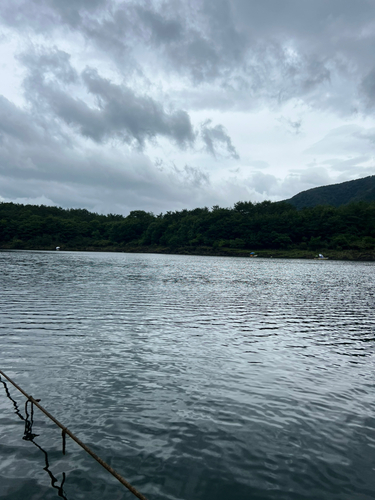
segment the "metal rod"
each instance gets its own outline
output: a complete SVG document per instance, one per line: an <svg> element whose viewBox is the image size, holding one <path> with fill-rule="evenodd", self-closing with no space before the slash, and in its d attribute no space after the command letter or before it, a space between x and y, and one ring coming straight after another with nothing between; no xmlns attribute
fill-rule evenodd
<svg viewBox="0 0 375 500"><path fill-rule="evenodd" d="M126 480L116 471L89 448L66 427L64 426L54 417L45 409L39 404L39 400L34 399L33 397L29 395L19 386L4 373L0 369L0 374L3 376L26 397L30 401L59 427L62 429L63 433L67 434L80 446L89 454L101 465L138 498L141 500L147 500L147 498L139 492Z"/></svg>

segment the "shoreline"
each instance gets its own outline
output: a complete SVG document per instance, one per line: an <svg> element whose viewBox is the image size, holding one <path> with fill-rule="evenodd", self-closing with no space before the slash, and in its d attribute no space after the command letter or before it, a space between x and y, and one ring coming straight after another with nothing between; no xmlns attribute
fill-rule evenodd
<svg viewBox="0 0 375 500"><path fill-rule="evenodd" d="M211 256L234 257L251 258L249 259L264 258L299 259L312 260L317 258L317 254L323 252L327 260L335 260L352 261L371 262L375 262L375 251L371 250L346 250L324 249L317 251L297 249L286 249L282 250L270 249L254 250L256 256L251 256L252 250L226 248L200 247L179 247L175 248L156 246L111 246L99 247L86 245L77 247L60 245L60 251L107 252L130 253L148 253L157 254ZM47 246L9 245L1 246L0 250L29 250L56 251L56 247Z"/></svg>

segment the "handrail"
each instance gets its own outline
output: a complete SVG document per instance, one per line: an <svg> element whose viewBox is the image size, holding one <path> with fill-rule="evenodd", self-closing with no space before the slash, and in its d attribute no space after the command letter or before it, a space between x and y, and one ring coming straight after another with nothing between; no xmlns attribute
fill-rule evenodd
<svg viewBox="0 0 375 500"><path fill-rule="evenodd" d="M35 399L29 395L19 386L3 372L0 369L0 374L3 376L18 390L33 404L41 411L59 427L62 429L63 443L63 451L65 451L65 434L69 435L73 440L89 454L103 467L109 472L122 484L138 498L141 500L148 500L145 496L139 492L113 468L103 460L94 452L89 448L66 427L63 425L44 408L39 404L40 399Z"/></svg>

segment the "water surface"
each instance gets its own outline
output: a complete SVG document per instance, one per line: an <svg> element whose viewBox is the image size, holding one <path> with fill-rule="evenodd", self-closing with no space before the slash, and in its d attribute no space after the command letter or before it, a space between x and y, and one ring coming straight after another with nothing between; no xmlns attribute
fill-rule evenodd
<svg viewBox="0 0 375 500"><path fill-rule="evenodd" d="M0 367L81 439L151 500L203 500L251 499L268 500L319 499L362 500L375 498L375 330L374 263L364 263L130 254L0 251ZM0 383L0 499L57 499L62 491L57 489L66 473L63 491L67 499L125 499L134 497L71 440L67 439L67 455L62 455L60 430L36 409L34 415L35 442L48 453L49 469L57 481L51 488L51 476L45 469L45 453L31 442L23 440L25 422L16 414L14 405ZM8 383L8 390L24 415L25 398Z"/></svg>

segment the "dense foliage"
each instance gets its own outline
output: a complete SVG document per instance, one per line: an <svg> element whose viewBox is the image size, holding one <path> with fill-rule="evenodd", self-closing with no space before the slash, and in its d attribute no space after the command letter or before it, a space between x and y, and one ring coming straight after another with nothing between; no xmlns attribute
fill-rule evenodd
<svg viewBox="0 0 375 500"><path fill-rule="evenodd" d="M162 247L170 251L206 248L217 252L221 249L254 251L264 249L297 249L317 252L325 249L375 251L375 202L360 202L338 207L320 206L299 210L285 202L272 203L266 200L262 203L238 202L231 208L200 208L156 215L142 211L133 211L126 217L119 215L101 215L82 209L64 209L55 207L23 205L8 203L0 203L0 248L52 249L59 245L62 249L84 249L129 250Z"/></svg>
<svg viewBox="0 0 375 500"><path fill-rule="evenodd" d="M297 208L312 207L319 205L331 205L337 207L342 205L360 201L375 201L375 176L368 176L368 177L333 185L324 186L311 189L299 193L287 201Z"/></svg>

